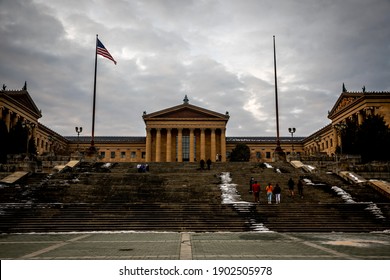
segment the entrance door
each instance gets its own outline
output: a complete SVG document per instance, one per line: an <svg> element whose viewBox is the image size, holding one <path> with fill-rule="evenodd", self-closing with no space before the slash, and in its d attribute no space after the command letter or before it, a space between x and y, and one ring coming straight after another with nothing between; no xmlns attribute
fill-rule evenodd
<svg viewBox="0 0 390 280"><path fill-rule="evenodd" d="M183 135L182 138L182 151L183 161L189 161L190 159L190 136L187 136ZM178 137L176 137L176 161L178 158L178 152L177 147L178 147L177 143L178 141ZM194 155L196 155L196 138L194 135Z"/></svg>

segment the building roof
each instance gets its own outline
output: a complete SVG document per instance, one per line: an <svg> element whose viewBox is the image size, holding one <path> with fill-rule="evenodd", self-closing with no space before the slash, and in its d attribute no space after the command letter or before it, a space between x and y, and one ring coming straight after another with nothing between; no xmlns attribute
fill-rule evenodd
<svg viewBox="0 0 390 280"><path fill-rule="evenodd" d="M148 114L144 113L143 118L145 122L152 120L206 120L204 119L213 120L221 120L227 122L229 118L228 112L223 114L213 111L196 106L189 103L187 96L186 96L183 103L179 105L168 108Z"/></svg>
<svg viewBox="0 0 390 280"><path fill-rule="evenodd" d="M266 137L268 136L262 137L243 137L239 136L241 137L226 137L226 142L229 143L239 142L238 143L260 142L264 143L265 142L276 143L277 139L277 137L271 137L273 136ZM302 141L307 137L279 137L279 140L282 142L293 142L291 141L298 142Z"/></svg>
<svg viewBox="0 0 390 280"><path fill-rule="evenodd" d="M146 142L146 137L142 136L95 136L94 139L95 143L142 143ZM240 142L238 143L260 142L264 143L265 142L269 142L271 143L276 142L276 137L226 137L226 142L231 143ZM64 138L71 142L88 143L92 140L90 136L79 136L81 137L73 136L65 136ZM293 142L291 141L298 142L303 141L306 137L280 137L280 142Z"/></svg>
<svg viewBox="0 0 390 280"><path fill-rule="evenodd" d="M23 108L28 112L38 119L38 118L42 117L41 111L38 108L34 102L26 89L21 89L23 90L0 90L0 97L4 98L5 100L9 100L13 103L18 105L22 108Z"/></svg>
<svg viewBox="0 0 390 280"><path fill-rule="evenodd" d="M328 116L329 119L333 119L338 113L343 111L354 106L362 100L367 99L378 98L378 97L382 98L386 98L389 99L390 97L390 92L356 92L350 92L346 91L341 94L331 110L329 111Z"/></svg>
<svg viewBox="0 0 390 280"><path fill-rule="evenodd" d="M94 138L94 142L97 143L108 143L106 142L113 143L141 143L146 142L146 137L140 136L95 136ZM87 143L91 142L91 136L79 136L81 137L73 136L65 136L66 139L71 142Z"/></svg>

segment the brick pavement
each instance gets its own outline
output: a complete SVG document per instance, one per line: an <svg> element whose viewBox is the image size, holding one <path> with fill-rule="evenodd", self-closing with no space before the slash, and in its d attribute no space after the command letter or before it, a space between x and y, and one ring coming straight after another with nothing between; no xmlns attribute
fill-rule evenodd
<svg viewBox="0 0 390 280"><path fill-rule="evenodd" d="M177 260L181 259L206 260L254 260L258 259L277 260L364 260L390 260L390 233L286 233L264 232L223 233L188 233L166 232L115 232L105 233L91 232L93 233L23 234L0 235L0 259L23 260L33 259L44 260L58 259L63 260L87 260L91 259L114 260L128 259L133 260Z"/></svg>

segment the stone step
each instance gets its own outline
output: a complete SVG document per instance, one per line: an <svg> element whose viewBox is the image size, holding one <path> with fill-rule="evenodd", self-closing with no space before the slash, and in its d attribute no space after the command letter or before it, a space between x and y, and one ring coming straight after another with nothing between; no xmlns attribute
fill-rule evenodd
<svg viewBox="0 0 390 280"><path fill-rule="evenodd" d="M138 173L135 163L119 163L105 169L100 165L80 164L74 171L55 174L47 180L26 182L26 186L6 190L0 189L0 202L24 202L20 203L0 203L0 232L115 230L153 230L236 231L261 230L317 232L342 231L369 231L389 228L388 221L390 205L385 201L378 205L386 219L379 220L370 212L364 209L371 204L366 203L356 206L349 206L328 184L306 185L303 199L288 197L286 183L290 177L309 176L315 181L326 181L329 175L314 176L295 169L288 164L278 164L277 168L283 172L278 174L275 168L265 168L259 164L247 163L213 163L211 170L198 171L198 163L154 163L150 165L150 172ZM237 185L237 195L243 201L233 204L222 204L219 173L230 171L233 182ZM279 182L282 187L282 205L265 204L264 184ZM262 204L258 205L251 203L253 196L248 193L248 183L251 176L261 181L263 190L261 197ZM374 203L381 200L359 189L356 202L364 202L361 198L373 198ZM337 181L333 176L331 182Z"/></svg>

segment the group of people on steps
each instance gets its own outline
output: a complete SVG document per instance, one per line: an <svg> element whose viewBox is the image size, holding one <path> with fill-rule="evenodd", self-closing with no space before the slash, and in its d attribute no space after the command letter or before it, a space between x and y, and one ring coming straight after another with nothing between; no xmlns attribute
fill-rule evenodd
<svg viewBox="0 0 390 280"><path fill-rule="evenodd" d="M281 203L281 193L282 191L280 186L278 182L273 187L272 183L268 183L265 188L266 196L268 204L272 204L273 196L275 197L275 203L277 204ZM260 195L261 187L258 181L253 178L255 177L251 177L249 184L249 193L253 194L254 196L254 202L256 203L260 203ZM288 188L289 192L289 197L295 198L294 197L295 195L294 190L295 184L294 179L290 178L287 183ZM302 197L303 199L303 184L302 179L299 179L297 183L298 193L301 199Z"/></svg>

